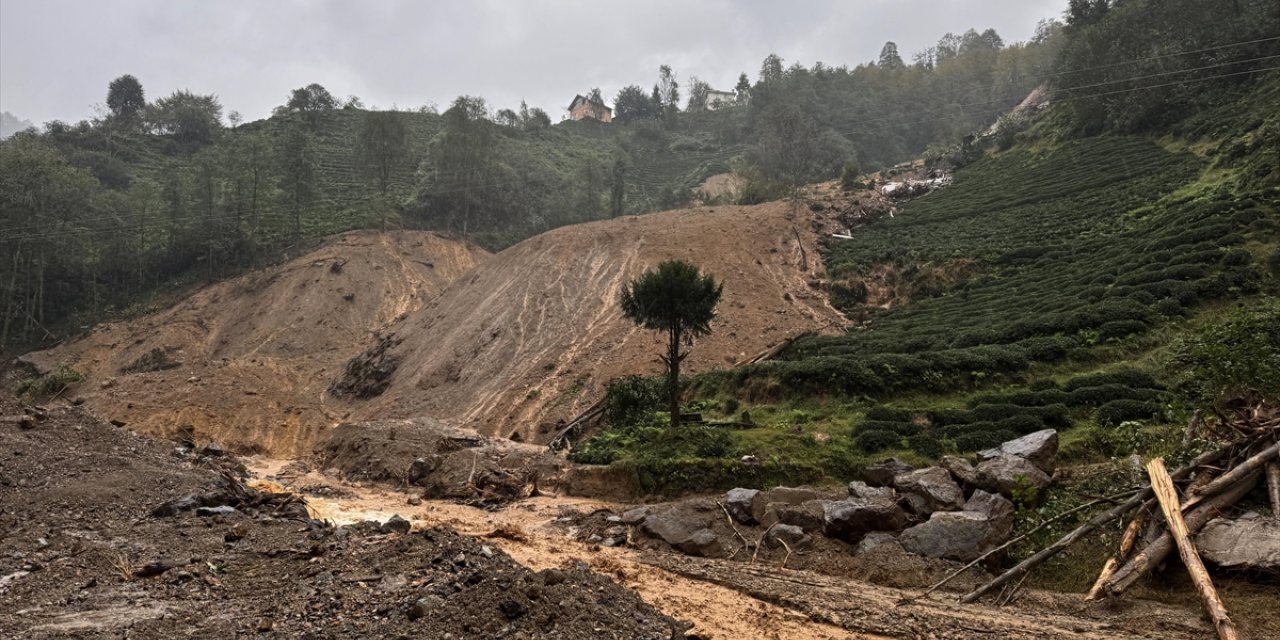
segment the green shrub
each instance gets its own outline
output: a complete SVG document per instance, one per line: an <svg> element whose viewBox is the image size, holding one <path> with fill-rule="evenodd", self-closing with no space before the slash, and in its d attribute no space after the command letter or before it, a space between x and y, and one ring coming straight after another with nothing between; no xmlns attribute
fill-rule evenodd
<svg viewBox="0 0 1280 640"><path fill-rule="evenodd" d="M840 180L842 188L846 191L851 191L864 187L863 183L859 179L860 169L855 162L847 162L843 165Z"/></svg>
<svg viewBox="0 0 1280 640"><path fill-rule="evenodd" d="M997 447L1002 443L1017 437L1015 433L995 430L969 432L959 435L954 440L958 452L965 452L980 451Z"/></svg>
<svg viewBox="0 0 1280 640"><path fill-rule="evenodd" d="M1104 426L1115 426L1128 421L1151 419L1159 410L1155 404L1138 400L1126 399L1120 399L1105 403L1097 411L1097 422Z"/></svg>
<svg viewBox="0 0 1280 640"><path fill-rule="evenodd" d="M1153 377L1145 372L1127 368L1114 371L1084 375L1071 378L1063 385L1063 389L1070 392L1080 388L1111 384L1118 384L1130 387L1156 389L1161 388Z"/></svg>
<svg viewBox="0 0 1280 640"><path fill-rule="evenodd" d="M929 458L937 458L941 456L945 453L945 446L941 439L935 433L923 433L907 438L909 448Z"/></svg>
<svg viewBox="0 0 1280 640"><path fill-rule="evenodd" d="M653 412L661 408L664 400L663 383L656 379L633 375L609 382L606 392L604 417L609 424L618 426L635 424L643 421Z"/></svg>
<svg viewBox="0 0 1280 640"><path fill-rule="evenodd" d="M900 435L891 431L873 430L861 431L855 436L855 442L859 448L868 453L875 453L885 449L898 446L902 439Z"/></svg>
<svg viewBox="0 0 1280 640"><path fill-rule="evenodd" d="M912 420L914 416L913 412L907 409L893 408L883 405L877 405L867 411L866 416L867 420L895 422L908 422Z"/></svg>
<svg viewBox="0 0 1280 640"><path fill-rule="evenodd" d="M17 394L25 399L32 401L42 400L59 394L84 379L84 375L62 363L46 374L20 381L15 390Z"/></svg>
<svg viewBox="0 0 1280 640"><path fill-rule="evenodd" d="M1144 322L1133 320L1123 320L1104 323L1098 330L1098 338L1104 341L1115 341L1123 339L1135 334L1141 333L1147 331L1147 326Z"/></svg>
<svg viewBox="0 0 1280 640"><path fill-rule="evenodd" d="M1194 402L1209 405L1224 396L1245 393L1255 393L1267 397L1280 397L1280 301L1271 301L1252 308L1238 308L1175 345L1171 367L1178 375L1178 390Z"/></svg>

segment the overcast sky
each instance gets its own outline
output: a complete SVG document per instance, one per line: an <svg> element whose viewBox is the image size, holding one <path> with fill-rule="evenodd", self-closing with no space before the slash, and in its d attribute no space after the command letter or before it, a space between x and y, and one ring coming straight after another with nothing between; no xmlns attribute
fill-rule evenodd
<svg viewBox="0 0 1280 640"><path fill-rule="evenodd" d="M852 65L874 59L886 40L895 40L905 59L945 33L994 27L1009 43L1028 39L1039 19L1059 16L1067 0L644 0L629 3L541 0L0 0L0 109L38 124L53 119L75 121L92 116L94 104L104 103L108 81L127 72L139 77L150 100L183 88L219 96L226 112L238 110L249 120L264 117L296 87L318 81L338 97L357 95L369 106L415 108L430 103L443 106L459 94L482 95L494 108L515 107L522 98L559 120L573 95L598 85L609 99L626 83L652 87L659 64L671 64L684 87L692 75L729 90L742 70L754 79L764 56L774 51L790 63Z"/></svg>

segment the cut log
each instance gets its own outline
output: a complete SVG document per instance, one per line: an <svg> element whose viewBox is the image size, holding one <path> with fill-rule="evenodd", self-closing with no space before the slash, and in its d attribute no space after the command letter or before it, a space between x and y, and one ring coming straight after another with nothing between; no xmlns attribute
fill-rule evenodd
<svg viewBox="0 0 1280 640"><path fill-rule="evenodd" d="M1044 562L1092 531L1121 517L1140 506L1155 495L1149 486L1129 499L1106 512L1094 517L1053 544L1028 558L989 582L962 597L960 602L966 604L972 603L991 591L1023 576L1028 573L1035 567ZM1173 477L1177 479L1185 479L1198 467L1216 462L1230 451L1230 446L1202 454L1183 467L1174 472Z"/></svg>
<svg viewBox="0 0 1280 640"><path fill-rule="evenodd" d="M1160 565L1174 549L1175 543L1171 536L1166 531L1119 569L1107 583L1104 588L1109 595L1118 595ZM1255 473L1227 491L1208 500L1186 514L1183 519L1189 531L1193 533L1198 531L1223 510L1236 503L1255 486L1261 473L1255 470Z"/></svg>
<svg viewBox="0 0 1280 640"><path fill-rule="evenodd" d="M1266 474L1272 512L1273 517L1280 517L1280 462L1273 461L1267 465Z"/></svg>
<svg viewBox="0 0 1280 640"><path fill-rule="evenodd" d="M1167 525L1189 574L1199 593L1203 604L1222 640L1236 640L1238 636L1235 626L1213 584L1195 546L1190 539L1177 492L1161 458L1155 458L1147 466L1152 488L1165 516Z"/></svg>
<svg viewBox="0 0 1280 640"><path fill-rule="evenodd" d="M1124 560L1131 551L1142 528L1146 520L1147 506L1144 507L1125 529L1117 555L1108 559L1093 586L1086 596L1086 600L1098 600L1104 592L1103 588L1105 584L1111 577L1119 566L1119 562Z"/></svg>
<svg viewBox="0 0 1280 640"><path fill-rule="evenodd" d="M1194 496L1189 498L1183 506L1184 511L1238 483L1241 479L1262 468L1269 462L1280 455L1280 441L1272 445L1195 491Z"/></svg>

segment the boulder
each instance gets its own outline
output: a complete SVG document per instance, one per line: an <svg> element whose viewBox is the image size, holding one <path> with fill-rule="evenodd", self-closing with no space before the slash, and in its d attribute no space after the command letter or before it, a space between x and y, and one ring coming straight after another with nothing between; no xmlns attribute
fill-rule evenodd
<svg viewBox="0 0 1280 640"><path fill-rule="evenodd" d="M896 458L892 458L870 465L862 470L860 477L865 483L873 487L893 486L894 479L897 475L911 471L915 468Z"/></svg>
<svg viewBox="0 0 1280 640"><path fill-rule="evenodd" d="M910 471L897 475L894 480L894 484L903 494L912 494L925 499L923 516L936 511L958 510L964 506L964 494L947 470L937 467Z"/></svg>
<svg viewBox="0 0 1280 640"><path fill-rule="evenodd" d="M433 455L432 456L415 459L411 464L407 472L407 481L409 485L425 486L425 482L438 466L440 461L439 456Z"/></svg>
<svg viewBox="0 0 1280 640"><path fill-rule="evenodd" d="M825 502L823 516L823 531L826 536L856 543L867 532L900 530L906 523L906 515L901 508L891 500L879 499L874 500L850 498L845 500Z"/></svg>
<svg viewBox="0 0 1280 640"><path fill-rule="evenodd" d="M381 533L394 533L405 534L409 533L411 526L410 522L395 514L387 521L380 526Z"/></svg>
<svg viewBox="0 0 1280 640"><path fill-rule="evenodd" d="M801 488L776 487L765 491L760 491L753 496L751 504L751 515L757 521L763 522L763 518L770 505L776 503L788 505L798 505L804 502L821 498L821 494L811 489Z"/></svg>
<svg viewBox="0 0 1280 640"><path fill-rule="evenodd" d="M1197 536L1196 541L1199 551L1206 561L1225 568L1280 570L1280 516L1231 519L1219 517L1207 523Z"/></svg>
<svg viewBox="0 0 1280 640"><path fill-rule="evenodd" d="M648 507L635 507L624 512L620 517L620 521L625 524L632 525L636 525L641 523L648 516L650 511Z"/></svg>
<svg viewBox="0 0 1280 640"><path fill-rule="evenodd" d="M725 506L731 517L740 524L749 525L753 524L757 521L752 515L751 505L756 495L760 493L757 489L736 488L727 492Z"/></svg>
<svg viewBox="0 0 1280 640"><path fill-rule="evenodd" d="M982 513L971 511L936 512L925 522L907 529L899 536L898 541L906 551L926 557L942 558L964 562L973 561L986 552L1004 542L991 519Z"/></svg>
<svg viewBox="0 0 1280 640"><path fill-rule="evenodd" d="M855 554L864 554L885 545L891 545L900 546L895 535L891 533L883 532L872 532L865 535L855 548Z"/></svg>
<svg viewBox="0 0 1280 640"><path fill-rule="evenodd" d="M850 497L870 500L883 499L892 500L896 498L896 493L892 487L873 487L862 481L853 481L848 484L848 493Z"/></svg>
<svg viewBox="0 0 1280 640"><path fill-rule="evenodd" d="M1051 479L1047 474L1028 460L1019 456L1002 453L981 463L976 467L978 487L987 491L1000 494L1008 498L1013 498L1015 490L1032 488L1039 494L1050 485Z"/></svg>
<svg viewBox="0 0 1280 640"><path fill-rule="evenodd" d="M771 548L783 547L782 541L792 549L808 545L813 540L803 529L797 526L785 524L777 524L768 530L764 540L765 544Z"/></svg>
<svg viewBox="0 0 1280 640"><path fill-rule="evenodd" d="M961 487L967 492L977 485L977 471L967 459L957 456L944 456L939 462L939 466L947 470Z"/></svg>
<svg viewBox="0 0 1280 640"><path fill-rule="evenodd" d="M759 520L761 526L768 527L778 524L797 526L805 532L818 532L824 530L824 517L826 500L810 500L797 505L781 503L770 503L767 507L765 513Z"/></svg>
<svg viewBox="0 0 1280 640"><path fill-rule="evenodd" d="M662 540L677 550L690 555L712 557L723 555L723 548L717 536L710 529L711 519L709 513L696 510L687 505L676 505L671 507L649 513L640 524L640 529L645 533Z"/></svg>
<svg viewBox="0 0 1280 640"><path fill-rule="evenodd" d="M1011 534L1013 529L1015 508L1012 502L999 494L991 493L981 489L977 489L965 504L963 510L984 514L990 521L993 528L993 534L1004 542Z"/></svg>
<svg viewBox="0 0 1280 640"><path fill-rule="evenodd" d="M993 459L1003 454L1016 456L1028 460L1046 474L1052 475L1056 465L1056 455L1058 451L1059 439L1057 431L1053 429L1045 429L1004 443L996 448L983 451L978 454L980 462Z"/></svg>

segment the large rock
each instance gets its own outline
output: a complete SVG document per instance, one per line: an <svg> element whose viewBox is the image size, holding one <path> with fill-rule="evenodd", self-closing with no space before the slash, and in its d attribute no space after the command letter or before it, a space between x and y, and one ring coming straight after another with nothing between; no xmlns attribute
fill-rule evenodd
<svg viewBox="0 0 1280 640"><path fill-rule="evenodd" d="M807 546L812 540L811 536L798 526L783 524L777 524L768 530L765 536L765 544L771 548L786 546L795 549Z"/></svg>
<svg viewBox="0 0 1280 640"><path fill-rule="evenodd" d="M1207 523L1197 536L1196 543L1201 554L1207 561L1224 568L1239 568L1273 570L1280 570L1280 517L1266 517L1233 519L1217 518Z"/></svg>
<svg viewBox="0 0 1280 640"><path fill-rule="evenodd" d="M771 504L790 505L798 505L807 501L821 498L820 494L815 490L803 488L776 487L768 490L757 492L751 502L751 515L756 520L762 522L766 512Z"/></svg>
<svg viewBox="0 0 1280 640"><path fill-rule="evenodd" d="M965 501L963 492L946 469L935 467L930 468L911 471L897 475L894 480L894 484L901 493L915 495L924 499L922 516L935 511L944 511L957 510L963 507Z"/></svg>
<svg viewBox="0 0 1280 640"><path fill-rule="evenodd" d="M756 495L760 493L757 489L736 488L727 492L725 506L731 517L740 524L749 525L753 524L757 521L752 514L752 503Z"/></svg>
<svg viewBox="0 0 1280 640"><path fill-rule="evenodd" d="M823 530L826 536L856 543L865 533L876 531L898 531L906 524L906 514L893 500L848 498L840 501L829 501L824 504L824 525Z"/></svg>
<svg viewBox="0 0 1280 640"><path fill-rule="evenodd" d="M919 555L934 558L942 558L964 562L973 561L991 549L1004 542L992 520L982 513L971 511L936 512L925 522L907 529L899 536L898 541L906 551Z"/></svg>
<svg viewBox="0 0 1280 640"><path fill-rule="evenodd" d="M911 471L915 468L896 458L892 458L870 465L862 470L860 477L865 483L873 487L893 486L894 479L897 475Z"/></svg>
<svg viewBox="0 0 1280 640"><path fill-rule="evenodd" d="M855 554L864 554L886 545L893 545L901 548L894 534L885 532L872 532L865 535L855 548Z"/></svg>
<svg viewBox="0 0 1280 640"><path fill-rule="evenodd" d="M1056 456L1059 445L1059 439L1057 431L1053 429L1045 429L1004 443L996 448L983 451L978 454L979 460L984 461L992 459L1002 455L1012 455L1028 460L1047 475L1052 475L1056 465Z"/></svg>
<svg viewBox="0 0 1280 640"><path fill-rule="evenodd" d="M806 533L823 531L824 527L824 517L826 500L810 500L797 505L782 503L769 503L765 513L759 520L761 526L768 527L778 524L792 525L800 528Z"/></svg>
<svg viewBox="0 0 1280 640"><path fill-rule="evenodd" d="M1013 529L1015 508L1012 502L998 494L977 489L965 504L963 510L984 514L990 521L993 528L993 534L1003 542L1011 535Z"/></svg>
<svg viewBox="0 0 1280 640"><path fill-rule="evenodd" d="M679 551L690 555L712 557L723 555L723 548L718 538L710 528L712 514L692 508L687 505L676 505L665 509L653 511L646 515L640 524L640 528L644 533L660 539Z"/></svg>
<svg viewBox="0 0 1280 640"><path fill-rule="evenodd" d="M1028 489L1034 489L1038 499L1052 481L1048 475L1029 460L1016 455L1000 454L981 463L976 467L977 475L977 486L990 492L997 493L1012 499L1016 491L1024 491ZM1024 493L1021 497L1024 501L1029 497Z"/></svg>
<svg viewBox="0 0 1280 640"><path fill-rule="evenodd" d="M896 497L896 493L892 487L873 487L862 481L853 481L848 484L848 493L850 497L871 500L894 500Z"/></svg>
<svg viewBox="0 0 1280 640"><path fill-rule="evenodd" d="M978 476L976 470L973 466L967 459L957 456L944 456L939 462L939 466L947 470L961 487L967 492L977 485L977 480Z"/></svg>

